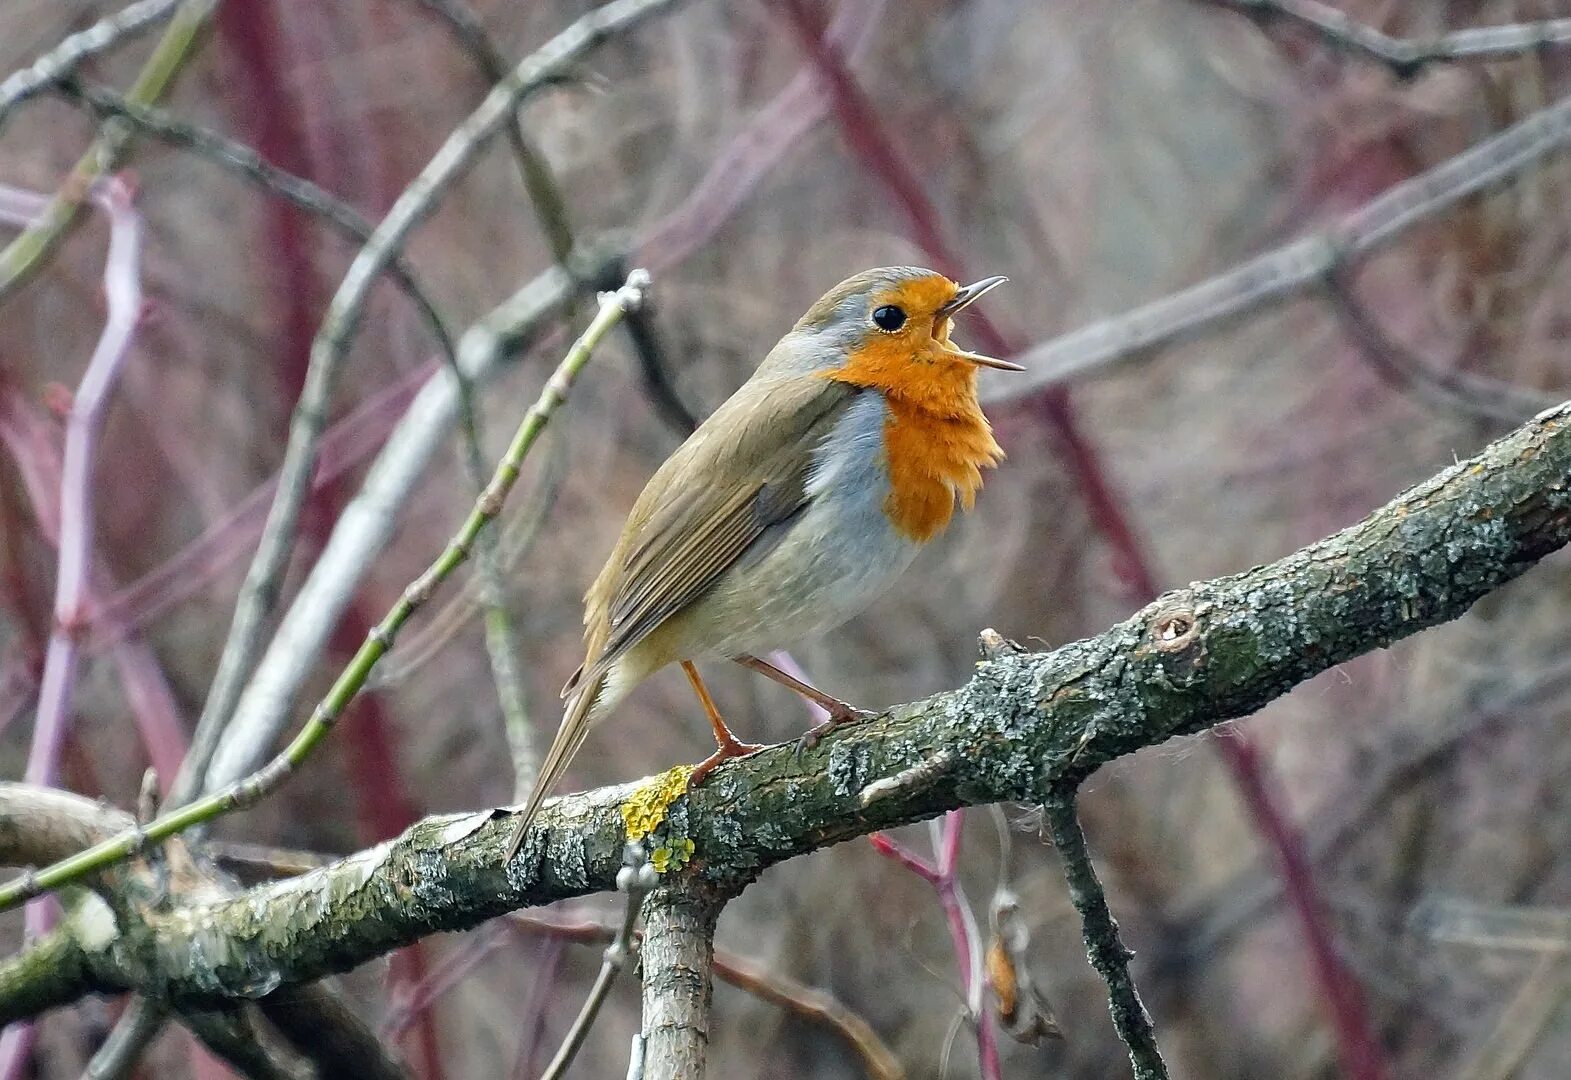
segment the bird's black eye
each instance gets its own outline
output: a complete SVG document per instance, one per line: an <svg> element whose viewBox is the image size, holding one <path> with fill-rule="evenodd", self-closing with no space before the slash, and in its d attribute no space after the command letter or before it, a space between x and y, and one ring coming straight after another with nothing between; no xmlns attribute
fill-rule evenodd
<svg viewBox="0 0 1571 1080"><path fill-rule="evenodd" d="M872 312L872 318L875 324L881 329L888 332L898 331L906 322L907 316L902 308L892 305L883 305Z"/></svg>

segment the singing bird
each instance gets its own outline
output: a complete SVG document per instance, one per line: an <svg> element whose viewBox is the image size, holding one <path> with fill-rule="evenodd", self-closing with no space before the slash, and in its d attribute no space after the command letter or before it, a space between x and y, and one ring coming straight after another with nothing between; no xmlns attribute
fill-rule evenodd
<svg viewBox="0 0 1571 1080"><path fill-rule="evenodd" d="M611 556L585 597L585 661L563 690L566 712L508 846L508 860L517 853L531 820L596 723L648 675L679 661L713 728L717 749L691 775L696 785L720 762L761 748L738 741L726 726L692 662L709 658L735 659L827 708L830 718L811 733L867 715L760 660L757 655L837 627L868 605L950 521L957 503L969 511L986 469L1004 457L976 398L978 366L1020 371L1020 365L962 350L950 338L953 316L1007 279L993 276L964 287L931 270L893 266L859 273L826 292L773 348L752 376L663 463L637 499Z"/></svg>

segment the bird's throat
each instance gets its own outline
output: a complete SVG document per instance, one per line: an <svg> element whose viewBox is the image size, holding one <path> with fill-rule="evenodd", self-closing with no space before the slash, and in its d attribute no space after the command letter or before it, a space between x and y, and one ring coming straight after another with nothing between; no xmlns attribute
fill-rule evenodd
<svg viewBox="0 0 1571 1080"><path fill-rule="evenodd" d="M864 348L843 367L823 373L826 377L882 392L888 411L884 427L884 447L890 487L884 511L898 532L916 542L926 542L942 532L952 518L957 503L969 511L982 484L982 469L996 465L1004 456L977 401L975 369L968 364L935 358L931 363L883 356Z"/></svg>

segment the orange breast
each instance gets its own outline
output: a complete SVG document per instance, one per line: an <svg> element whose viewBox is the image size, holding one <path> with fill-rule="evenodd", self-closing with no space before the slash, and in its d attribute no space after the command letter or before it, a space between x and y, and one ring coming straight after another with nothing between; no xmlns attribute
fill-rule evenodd
<svg viewBox="0 0 1571 1080"><path fill-rule="evenodd" d="M923 543L944 530L953 515L956 502L969 511L982 484L982 469L996 465L1004 456L976 399L976 369L969 363L944 357L917 361L874 345L858 350L844 367L826 372L825 376L883 392L890 412L883 431L891 489L885 503L886 514L903 535Z"/></svg>

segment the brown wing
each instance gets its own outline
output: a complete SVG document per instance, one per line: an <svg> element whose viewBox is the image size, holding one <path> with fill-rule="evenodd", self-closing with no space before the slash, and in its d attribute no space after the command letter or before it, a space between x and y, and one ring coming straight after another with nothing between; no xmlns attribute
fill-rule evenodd
<svg viewBox="0 0 1571 1080"><path fill-rule="evenodd" d="M769 528L787 520L804 506L806 481L814 450L856 392L853 387L828 380L801 376L787 379L756 379L744 385L689 438L656 473L634 506L621 542L587 595L585 620L588 649L584 669L591 681L667 619L695 600ZM577 675L563 693L570 693L581 679Z"/></svg>

